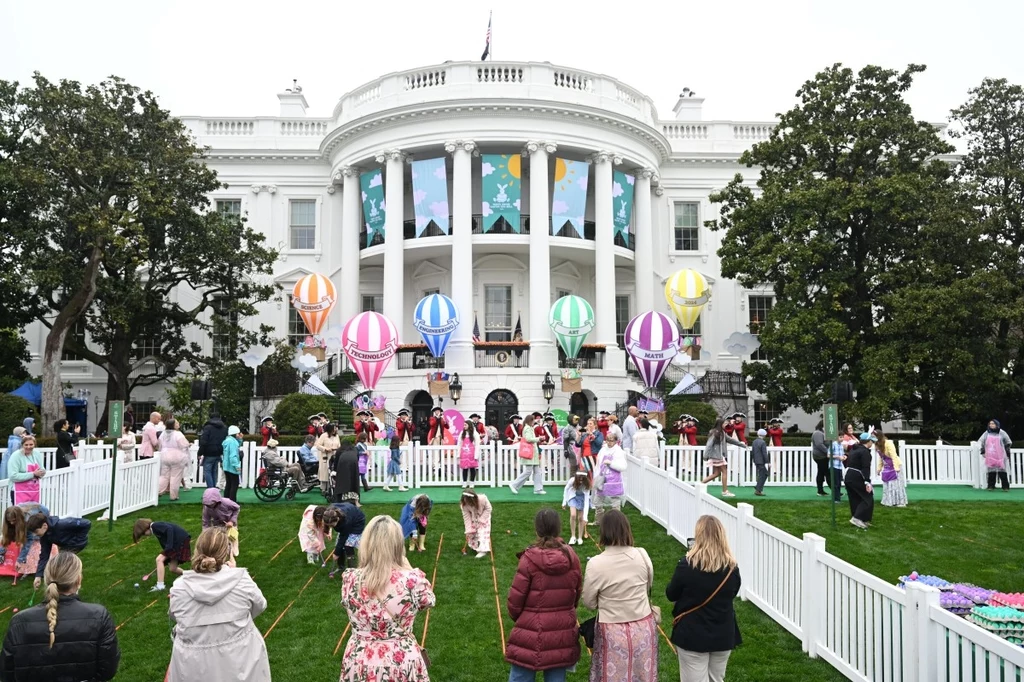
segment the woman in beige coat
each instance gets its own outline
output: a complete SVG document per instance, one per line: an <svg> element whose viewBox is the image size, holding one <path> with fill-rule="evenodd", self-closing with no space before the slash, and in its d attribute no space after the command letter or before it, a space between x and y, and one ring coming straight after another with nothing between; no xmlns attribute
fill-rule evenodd
<svg viewBox="0 0 1024 682"><path fill-rule="evenodd" d="M159 438L160 444L160 469L158 495L169 492L171 500L177 500L179 496L179 490L182 486L186 468L190 461L189 444L185 436L179 431L177 421L170 418L165 425L165 429Z"/></svg>
<svg viewBox="0 0 1024 682"><path fill-rule="evenodd" d="M337 434L337 426L334 424L327 424L324 433L320 435L314 445L319 457L319 464L318 477L323 487L330 478L330 461L336 451L340 449L341 445L340 439Z"/></svg>
<svg viewBox="0 0 1024 682"><path fill-rule="evenodd" d="M173 649L167 682L194 682L198 680L244 680L248 682L271 682L271 671L263 639L252 621L266 609L266 600L246 570L229 565L231 546L226 532L221 528L208 528L199 536L192 562L193 570L187 571L175 581L169 592L170 599L169 616L176 624L173 635Z"/></svg>

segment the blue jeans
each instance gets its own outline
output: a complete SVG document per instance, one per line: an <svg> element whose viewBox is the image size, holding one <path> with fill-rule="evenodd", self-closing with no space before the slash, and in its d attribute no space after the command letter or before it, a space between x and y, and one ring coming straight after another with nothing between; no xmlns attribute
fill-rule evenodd
<svg viewBox="0 0 1024 682"><path fill-rule="evenodd" d="M221 457L216 457L204 456L203 461L203 469L205 482L207 488L212 488L217 486L218 472L221 462Z"/></svg>
<svg viewBox="0 0 1024 682"><path fill-rule="evenodd" d="M513 664L510 671L509 682L535 682L536 678L537 672L520 667ZM566 682L567 668L557 668L543 671L543 682Z"/></svg>

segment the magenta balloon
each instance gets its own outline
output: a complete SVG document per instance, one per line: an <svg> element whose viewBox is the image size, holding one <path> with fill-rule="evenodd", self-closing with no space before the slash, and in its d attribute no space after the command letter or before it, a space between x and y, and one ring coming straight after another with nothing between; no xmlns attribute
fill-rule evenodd
<svg viewBox="0 0 1024 682"><path fill-rule="evenodd" d="M390 363L397 350L398 342L398 334L394 324L384 315L368 310L353 317L345 326L342 333L342 347L359 379L367 390L374 390L380 378Z"/></svg>
<svg viewBox="0 0 1024 682"><path fill-rule="evenodd" d="M675 323L667 315L651 311L636 316L630 321L625 330L624 337L625 349L632 359L646 386L652 388L657 386L672 360L679 353L679 336Z"/></svg>

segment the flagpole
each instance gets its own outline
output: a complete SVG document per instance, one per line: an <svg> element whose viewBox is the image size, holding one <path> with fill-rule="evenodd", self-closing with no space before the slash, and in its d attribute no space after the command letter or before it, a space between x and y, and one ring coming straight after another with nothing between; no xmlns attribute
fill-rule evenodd
<svg viewBox="0 0 1024 682"><path fill-rule="evenodd" d="M493 63L493 26L492 22L493 16L493 10L489 10L489 28L491 35L489 52L488 56Z"/></svg>

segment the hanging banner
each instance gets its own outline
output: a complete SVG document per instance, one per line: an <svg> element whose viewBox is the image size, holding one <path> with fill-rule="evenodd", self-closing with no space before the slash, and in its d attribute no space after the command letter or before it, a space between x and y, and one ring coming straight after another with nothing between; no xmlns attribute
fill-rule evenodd
<svg viewBox="0 0 1024 682"><path fill-rule="evenodd" d="M482 155L481 175L483 232L489 232L501 217L508 222L514 232L520 233L521 189L521 157L518 153L511 155Z"/></svg>
<svg viewBox="0 0 1024 682"><path fill-rule="evenodd" d="M412 168L413 198L416 228L416 236L420 237L432 221L445 234L449 234L449 209L447 185L446 158L439 158L413 161Z"/></svg>
<svg viewBox="0 0 1024 682"><path fill-rule="evenodd" d="M373 242L374 235L378 234L383 238L385 234L385 197L381 169L360 174L361 199L363 208L364 221L367 235L367 247Z"/></svg>
<svg viewBox="0 0 1024 682"><path fill-rule="evenodd" d="M629 247L629 234L628 229L631 221L634 199L634 189L635 177L616 170L613 174L613 220L614 232L621 235L625 244Z"/></svg>
<svg viewBox="0 0 1024 682"><path fill-rule="evenodd" d="M580 239L584 237L584 221L589 171L590 163L556 158L551 210L553 234L557 234L566 222L570 223Z"/></svg>

